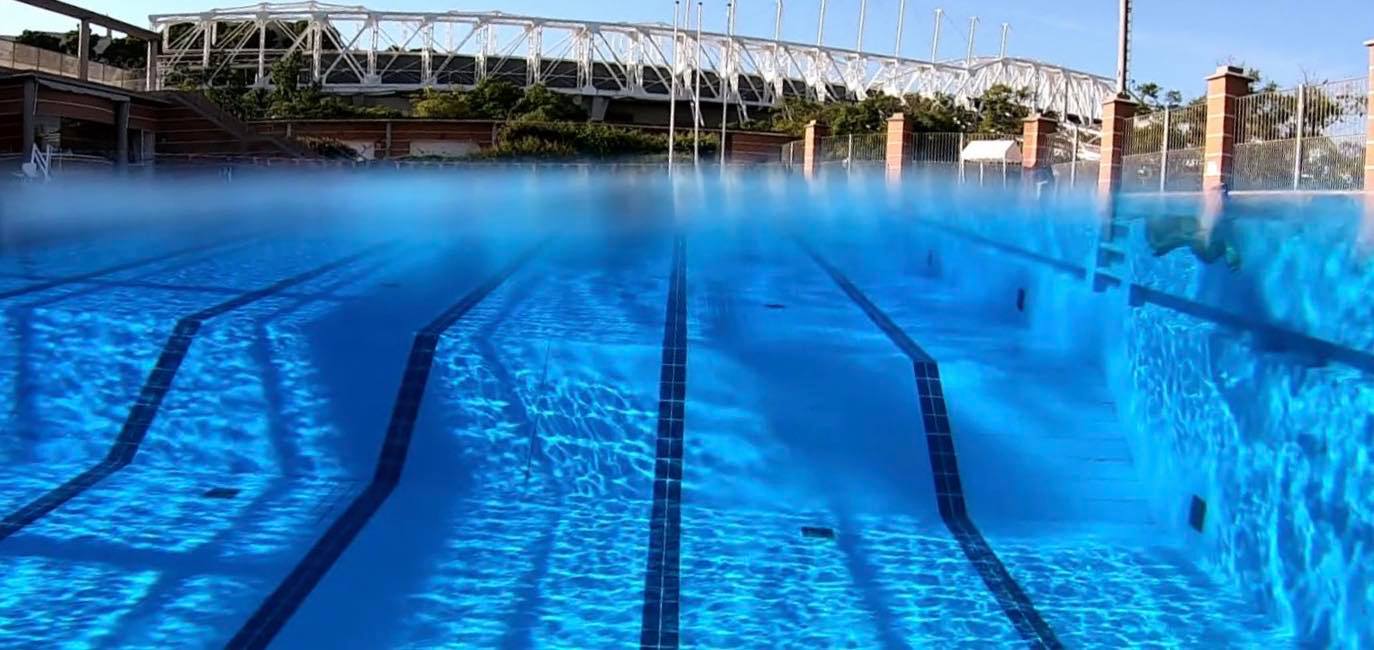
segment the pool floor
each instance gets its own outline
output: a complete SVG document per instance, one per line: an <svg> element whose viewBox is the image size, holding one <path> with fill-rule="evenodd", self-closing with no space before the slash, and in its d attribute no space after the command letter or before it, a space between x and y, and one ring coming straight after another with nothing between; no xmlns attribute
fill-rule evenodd
<svg viewBox="0 0 1374 650"><path fill-rule="evenodd" d="M856 232L811 241L812 249L937 364L971 533L944 516L911 355L786 232L761 223L734 231L632 232L596 241L487 240L470 233L406 242L327 235L278 237L224 233L193 245L179 239L125 246L68 243L0 266L0 384L11 397L0 444L0 647L469 647L542 648L1268 647L1289 642L1270 619L1202 567L1177 528L1153 520L1102 371L1034 334L1012 294L995 310L943 277L914 232ZM1042 621L1034 634L1006 610L1012 600ZM907 254L866 254L880 240L910 248ZM971 561L970 534L994 557Z"/></svg>

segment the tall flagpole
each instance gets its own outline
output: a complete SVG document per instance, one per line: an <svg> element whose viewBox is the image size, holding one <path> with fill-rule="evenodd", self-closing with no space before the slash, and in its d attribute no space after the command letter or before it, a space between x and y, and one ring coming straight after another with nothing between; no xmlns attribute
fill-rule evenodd
<svg viewBox="0 0 1374 650"><path fill-rule="evenodd" d="M700 153L700 129L702 113L700 103L700 94L702 51L701 45L703 2L698 0L697 5L696 43L694 75L693 106L693 158L694 166L699 165Z"/></svg>
<svg viewBox="0 0 1374 650"><path fill-rule="evenodd" d="M723 169L726 162L726 150L729 86L728 74L731 69L731 61L733 53L734 19L735 13L734 4L731 0L727 5L727 36L725 48L722 57L721 69L718 75L720 85L721 115L721 137L718 145L721 165ZM780 13L781 0L778 0Z"/></svg>
<svg viewBox="0 0 1374 650"><path fill-rule="evenodd" d="M674 0L673 37L672 60L670 68L671 81L670 86L669 147L668 170L671 176L674 165L676 118L676 112L678 83L677 66L678 61L679 19L681 0Z"/></svg>

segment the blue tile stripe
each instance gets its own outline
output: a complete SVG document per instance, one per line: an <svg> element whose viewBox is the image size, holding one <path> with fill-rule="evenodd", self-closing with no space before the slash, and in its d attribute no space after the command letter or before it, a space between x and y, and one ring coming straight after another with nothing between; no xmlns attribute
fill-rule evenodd
<svg viewBox="0 0 1374 650"><path fill-rule="evenodd" d="M806 252L832 279L912 361L923 427L936 490L938 511L948 530L954 535L962 550L1019 634L1032 648L1063 648L1062 644L1016 580L1006 569L968 515L956 453L937 362L921 348L839 270L805 242L798 240Z"/></svg>
<svg viewBox="0 0 1374 650"><path fill-rule="evenodd" d="M680 542L680 518L687 350L685 237L679 235L674 238L671 274L666 308L660 383L660 394L649 541L647 554L640 648L679 648Z"/></svg>
<svg viewBox="0 0 1374 650"><path fill-rule="evenodd" d="M229 641L226 648L265 648L278 633L383 504L399 483L437 347L442 334L501 285L548 244L546 239L529 248L438 316L415 335L383 442L374 476L365 489L358 495Z"/></svg>
<svg viewBox="0 0 1374 650"><path fill-rule="evenodd" d="M225 246L250 238L251 237L237 237L178 249L153 256L141 258L79 274L45 279L36 283L0 292L0 301L47 290L70 284L81 283L108 275L174 259Z"/></svg>
<svg viewBox="0 0 1374 650"><path fill-rule="evenodd" d="M254 291L243 293L236 297L179 319L163 347L117 437L105 457L98 463L11 513L0 521L0 541L5 540L132 462L149 430L167 393L198 332L207 320L242 307L361 260L391 245L391 243L378 244Z"/></svg>

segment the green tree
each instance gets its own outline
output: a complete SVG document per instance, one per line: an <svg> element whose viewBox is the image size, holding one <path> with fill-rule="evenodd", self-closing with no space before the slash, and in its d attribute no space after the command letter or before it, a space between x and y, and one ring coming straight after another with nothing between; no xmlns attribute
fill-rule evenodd
<svg viewBox="0 0 1374 650"><path fill-rule="evenodd" d="M773 112L771 129L777 132L800 136L808 122L822 119L823 105L811 99L799 97L785 97L778 108Z"/></svg>
<svg viewBox="0 0 1374 650"><path fill-rule="evenodd" d="M944 93L937 93L931 96L909 94L904 97L905 105L903 112L914 124L913 130L917 132L967 132L972 130L978 125L979 117L975 111L958 103L954 96Z"/></svg>
<svg viewBox="0 0 1374 650"><path fill-rule="evenodd" d="M887 119L904 108L901 98L883 94L876 94L857 102L839 102L828 104L823 108L823 114L833 133L839 135L876 132L882 129Z"/></svg>
<svg viewBox="0 0 1374 650"><path fill-rule="evenodd" d="M412 98L411 105L412 114L417 117L428 118L461 119L468 119L474 116L473 111L468 101L466 93L455 90L443 91L427 88L417 96Z"/></svg>
<svg viewBox="0 0 1374 650"><path fill-rule="evenodd" d="M559 121L582 121L587 119L587 113L571 96L550 90L542 85L535 85L526 89L513 108L513 115L521 120L550 122Z"/></svg>
<svg viewBox="0 0 1374 650"><path fill-rule="evenodd" d="M1022 122L1030 113L1029 103L1032 98L1031 90L1023 88L1018 89L1002 84L997 84L988 88L976 102L979 116L978 131L986 133L1020 133L1022 129Z"/></svg>
<svg viewBox="0 0 1374 650"><path fill-rule="evenodd" d="M146 64L146 44L142 41L130 37L107 38L92 34L90 60L135 71L144 68ZM61 34L28 30L24 30L14 41L18 43L74 56L78 55L79 41L77 29Z"/></svg>
<svg viewBox="0 0 1374 650"><path fill-rule="evenodd" d="M505 119L511 116L523 96L521 89L510 82L489 77L479 81L467 95L467 102L475 117L491 119Z"/></svg>
<svg viewBox="0 0 1374 650"><path fill-rule="evenodd" d="M269 75L273 88L263 99L265 117L274 118L391 117L398 115L396 111L383 107L356 106L338 97L325 94L317 83L302 84L304 63L302 55L298 51L281 58L272 65Z"/></svg>

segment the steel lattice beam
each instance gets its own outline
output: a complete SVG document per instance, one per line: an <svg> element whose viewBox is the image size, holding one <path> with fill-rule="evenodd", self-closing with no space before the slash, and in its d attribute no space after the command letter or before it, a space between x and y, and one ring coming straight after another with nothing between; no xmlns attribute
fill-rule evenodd
<svg viewBox="0 0 1374 650"><path fill-rule="evenodd" d="M153 15L149 22L165 41L159 70L205 69L210 84L230 70L251 71L260 87L268 84L266 69L273 61L297 51L303 56L312 79L326 91L343 94L400 92L431 88L470 88L481 79L494 76L525 84L542 83L555 90L583 95L668 101L673 73L678 75L684 90L696 74L696 34L683 30L675 47L671 25L566 20L488 12L401 12L311 2L255 5L189 14ZM742 109L774 106L786 95L802 95L820 99L861 98L873 93L947 93L967 104L996 83L1031 90L1035 109L1099 120L1102 103L1115 92L1112 79L1027 59L997 56L953 64L753 37L702 32L700 46L703 101L718 103L723 98ZM274 48L261 47L269 33L277 38Z"/></svg>

